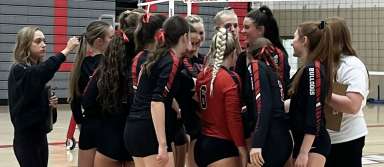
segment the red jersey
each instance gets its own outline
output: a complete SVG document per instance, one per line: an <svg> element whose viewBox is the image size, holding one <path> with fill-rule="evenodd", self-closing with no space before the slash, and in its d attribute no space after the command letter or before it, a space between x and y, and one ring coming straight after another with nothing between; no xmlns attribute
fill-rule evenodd
<svg viewBox="0 0 384 167"><path fill-rule="evenodd" d="M202 133L205 135L219 138L234 141L236 146L245 146L242 120L241 118L240 91L239 83L235 82L240 80L237 74L228 70L221 66L217 74L213 85L214 87L212 96L210 87L212 76L212 68L205 69L198 75L196 83L196 92L199 103L199 108L201 112Z"/></svg>

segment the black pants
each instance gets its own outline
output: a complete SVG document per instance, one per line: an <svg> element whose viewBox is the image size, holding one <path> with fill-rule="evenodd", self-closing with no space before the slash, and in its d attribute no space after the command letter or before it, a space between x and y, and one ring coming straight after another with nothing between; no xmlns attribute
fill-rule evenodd
<svg viewBox="0 0 384 167"><path fill-rule="evenodd" d="M362 155L362 151L365 144L365 137L362 137L351 141L337 144L332 144L331 149L331 151L327 159L325 167L339 167L343 166L350 167L362 167L362 163L361 161Z"/></svg>
<svg viewBox="0 0 384 167"><path fill-rule="evenodd" d="M48 148L47 137L45 132L36 132L32 131L34 132L19 133L14 135L13 146L14 152L19 163L21 167L47 167L48 161Z"/></svg>

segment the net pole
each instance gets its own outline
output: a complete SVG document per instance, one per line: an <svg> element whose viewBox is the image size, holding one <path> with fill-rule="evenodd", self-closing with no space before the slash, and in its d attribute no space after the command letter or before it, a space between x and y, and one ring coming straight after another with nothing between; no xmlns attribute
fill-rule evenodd
<svg viewBox="0 0 384 167"><path fill-rule="evenodd" d="M187 16L190 16L192 11L192 5L191 0L188 0L186 1L187 5Z"/></svg>
<svg viewBox="0 0 384 167"><path fill-rule="evenodd" d="M174 16L174 0L169 0L169 15L167 16L171 17Z"/></svg>

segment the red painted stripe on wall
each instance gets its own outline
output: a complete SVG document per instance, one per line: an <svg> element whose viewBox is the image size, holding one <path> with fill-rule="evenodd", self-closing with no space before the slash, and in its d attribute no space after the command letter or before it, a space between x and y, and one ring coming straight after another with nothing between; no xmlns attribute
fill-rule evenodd
<svg viewBox="0 0 384 167"><path fill-rule="evenodd" d="M149 11L150 12L157 12L158 8L159 7L155 4L153 5L151 5ZM145 2L150 2L154 0L152 0L145 0ZM144 9L147 10L147 6L145 6Z"/></svg>
<svg viewBox="0 0 384 167"><path fill-rule="evenodd" d="M67 31L68 5L68 0L54 0L54 31L53 29L54 35L54 52L56 53L61 51L66 46L67 38L68 40ZM60 71L70 71L72 63L66 63L62 64L59 70Z"/></svg>
<svg viewBox="0 0 384 167"><path fill-rule="evenodd" d="M67 72L71 71L73 64L73 63L66 62L64 63L60 66L60 67L59 71L63 72Z"/></svg>
<svg viewBox="0 0 384 167"><path fill-rule="evenodd" d="M198 3L196 4L192 4L191 13L194 14L198 15L200 10L199 4Z"/></svg>

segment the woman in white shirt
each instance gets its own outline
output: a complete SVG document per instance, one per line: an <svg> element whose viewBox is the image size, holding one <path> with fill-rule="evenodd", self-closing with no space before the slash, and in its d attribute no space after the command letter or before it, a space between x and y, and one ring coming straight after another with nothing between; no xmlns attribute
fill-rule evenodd
<svg viewBox="0 0 384 167"><path fill-rule="evenodd" d="M335 109L343 114L340 131L336 131L328 130L332 142L331 152L327 158L326 167L338 167L342 166L355 167L360 167L362 166L361 162L362 152L364 146L365 138L368 132L362 109L364 108L369 90L369 79L367 70L365 66L357 56L355 49L352 46L350 32L343 18L334 17L328 19L326 23L330 24L333 34L334 44L340 46L335 48L339 56L335 56L335 64L337 67L336 78L336 82L347 86L346 95L338 95L333 93L329 104Z"/></svg>

